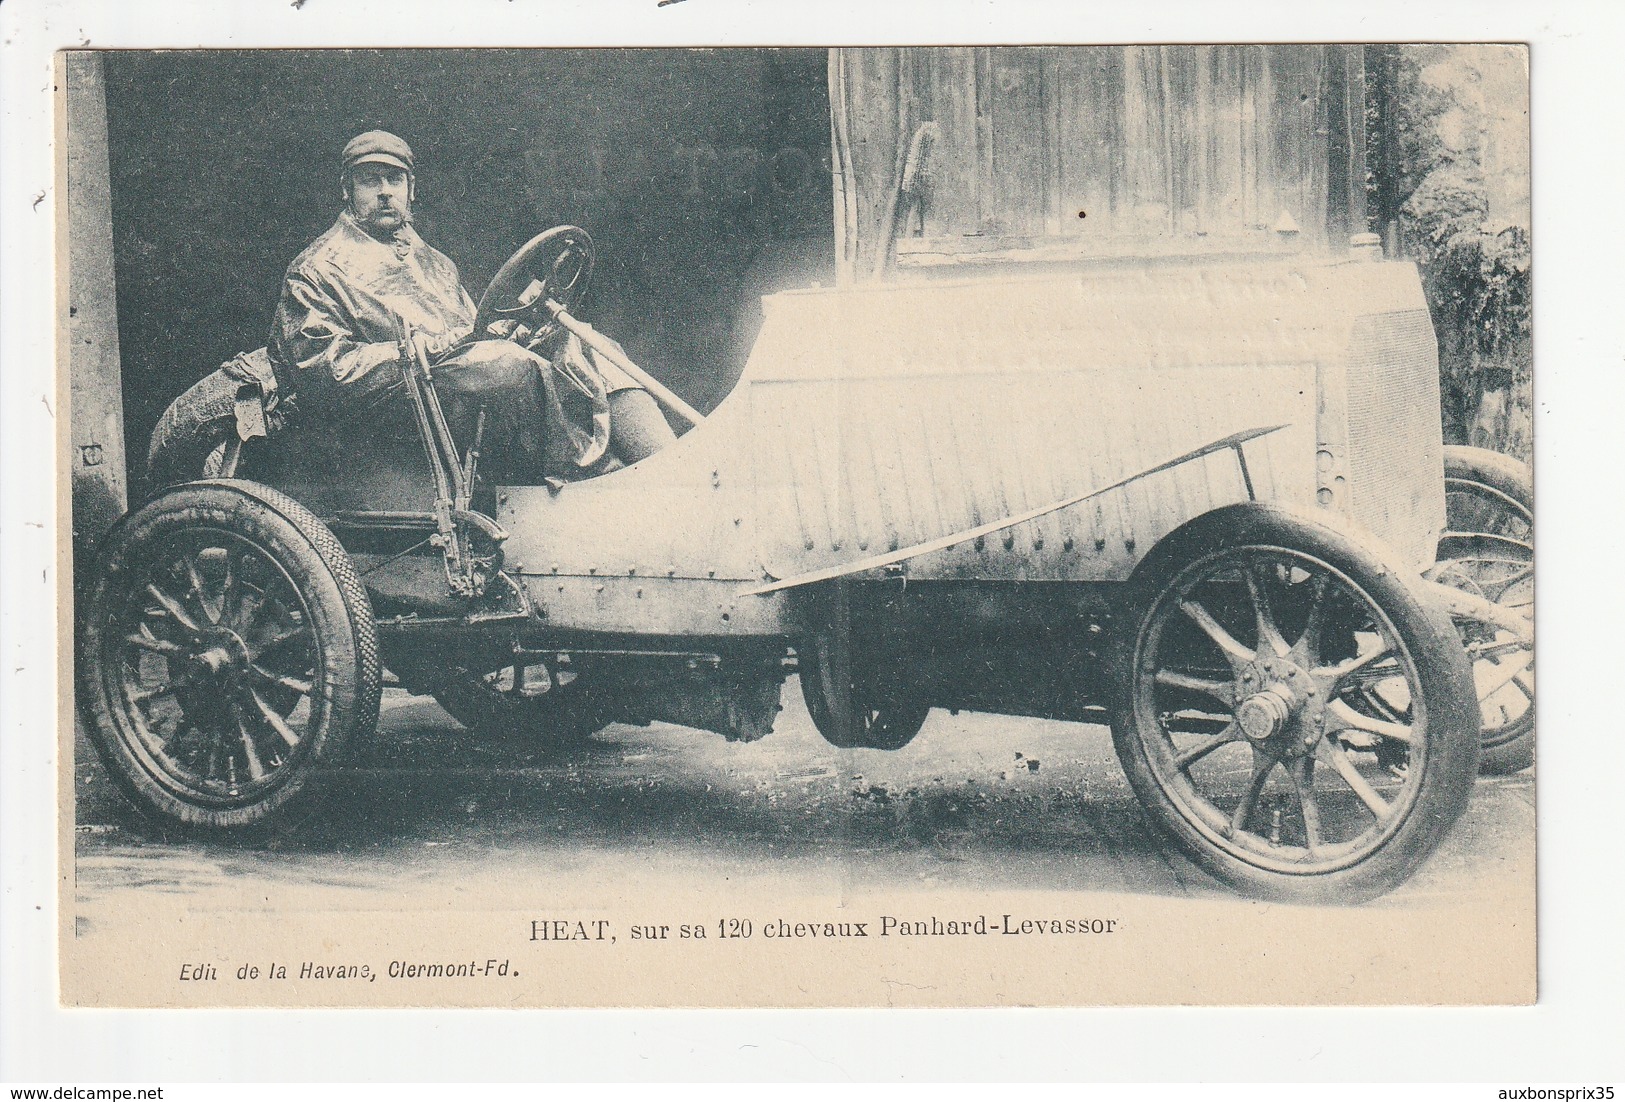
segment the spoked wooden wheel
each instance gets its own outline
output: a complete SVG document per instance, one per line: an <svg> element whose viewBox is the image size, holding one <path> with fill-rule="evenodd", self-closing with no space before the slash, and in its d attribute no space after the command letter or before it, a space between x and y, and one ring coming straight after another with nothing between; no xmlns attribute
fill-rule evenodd
<svg viewBox="0 0 1625 1102"><path fill-rule="evenodd" d="M324 767L337 760L354 736L369 734L376 724L380 681L377 641L370 604L345 552L321 522L289 498L253 483L219 481L169 490L127 518L110 534L97 580L79 616L77 675L80 699L94 744L115 780L142 809L178 825L229 829L267 821L315 795Z"/></svg>
<svg viewBox="0 0 1625 1102"><path fill-rule="evenodd" d="M1175 532L1149 556L1136 576L1137 628L1124 656L1113 726L1117 749L1132 784L1157 821L1206 869L1233 887L1266 897L1308 902L1352 902L1386 892L1404 880L1432 850L1466 805L1477 769L1477 712L1467 660L1447 619L1424 604L1413 585L1350 537L1284 510L1248 504L1210 513Z"/></svg>
<svg viewBox="0 0 1625 1102"><path fill-rule="evenodd" d="M1476 594L1520 613L1532 613L1534 600L1533 487L1528 467L1506 456L1473 447L1445 448L1446 525L1430 575L1439 582ZM1458 627L1473 664L1480 705L1482 752L1481 768L1487 773L1511 773L1529 767L1534 761L1534 659L1533 646L1490 624L1458 619Z"/></svg>

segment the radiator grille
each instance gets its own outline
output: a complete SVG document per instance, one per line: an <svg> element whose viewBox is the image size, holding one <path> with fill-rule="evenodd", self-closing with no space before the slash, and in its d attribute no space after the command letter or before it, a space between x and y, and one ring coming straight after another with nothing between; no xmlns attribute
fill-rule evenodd
<svg viewBox="0 0 1625 1102"><path fill-rule="evenodd" d="M1348 367L1348 454L1351 510L1355 520L1387 541L1412 564L1431 563L1444 518L1443 461L1439 415L1439 387L1435 336L1425 309L1364 317L1354 325Z"/></svg>

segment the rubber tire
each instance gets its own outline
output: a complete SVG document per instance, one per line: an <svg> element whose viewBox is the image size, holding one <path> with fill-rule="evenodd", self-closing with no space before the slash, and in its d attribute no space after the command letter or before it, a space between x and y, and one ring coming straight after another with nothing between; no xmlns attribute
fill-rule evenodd
<svg viewBox="0 0 1625 1102"><path fill-rule="evenodd" d="M1468 662L1451 621L1427 602L1406 571L1391 566L1353 536L1283 507L1248 502L1217 509L1182 525L1154 547L1129 580L1125 606L1133 632L1120 640L1114 653L1110 713L1115 748L1130 783L1158 828L1215 878L1245 895L1291 903L1347 905L1378 897L1403 883L1436 848L1470 801L1478 770L1478 705ZM1333 872L1299 876L1260 869L1216 847L1188 822L1163 790L1135 731L1134 676L1141 639L1153 605L1183 568L1211 554L1248 546L1284 547L1312 555L1340 571L1370 596L1392 623L1414 659L1429 725L1429 745L1439 750L1424 760L1421 785L1406 820L1378 849L1357 864Z"/></svg>
<svg viewBox="0 0 1625 1102"><path fill-rule="evenodd" d="M113 781L141 812L160 824L203 833L255 834L264 828L292 826L317 806L332 767L376 730L382 686L376 623L367 594L347 553L323 523L295 500L267 487L240 479L190 483L164 492L119 522L104 541L94 580L77 618L75 667L79 705L92 743ZM191 803L152 775L126 744L119 717L110 703L104 661L107 631L117 629L108 614L117 606L119 579L141 568L149 547L170 534L194 526L225 528L254 540L287 572L309 607L322 662L327 712L306 736L312 746L289 776L257 803L231 809Z"/></svg>
<svg viewBox="0 0 1625 1102"><path fill-rule="evenodd" d="M796 646L803 699L816 729L830 744L843 749L897 750L907 745L919 734L931 710L929 705L916 702L889 702L874 707L878 715L873 722L866 721L867 707L859 705L851 715L839 715L829 705L834 701L855 693L849 638L833 626L849 614L844 600L835 585L808 595L813 603L808 614L816 626L799 639Z"/></svg>
<svg viewBox="0 0 1625 1102"><path fill-rule="evenodd" d="M168 406L155 427L149 441L147 472L149 488L152 492L207 476L210 456L236 432L235 402L239 383L217 369L191 386Z"/></svg>
<svg viewBox="0 0 1625 1102"><path fill-rule="evenodd" d="M584 691L561 686L558 699L552 693L530 698L518 698L486 687L480 674L461 670L431 693L437 703L460 724L478 736L500 740L522 740L560 747L578 745L611 722L604 710Z"/></svg>
<svg viewBox="0 0 1625 1102"><path fill-rule="evenodd" d="M877 709L880 717L859 733L855 722L840 724L825 705L825 699L816 687L816 679L821 676L816 663L808 661L808 649L798 649L801 659L800 677L804 701L815 727L830 745L845 749L898 750L909 744L921 731L931 709L928 705L907 705L895 704Z"/></svg>
<svg viewBox="0 0 1625 1102"><path fill-rule="evenodd" d="M1534 493L1532 469L1527 464L1500 453L1480 448L1448 444L1444 449L1445 479L1461 478L1484 483L1509 496L1533 515L1534 505Z"/></svg>
<svg viewBox="0 0 1625 1102"><path fill-rule="evenodd" d="M1533 476L1529 466L1510 457L1485 449L1463 446L1446 446L1444 450L1445 475L1448 493L1450 480L1483 484L1509 497L1529 513L1532 521L1534 509ZM1528 711L1507 726L1511 729L1492 736L1486 729L1480 762L1481 772L1490 775L1509 775L1532 767L1535 757L1535 705L1532 699Z"/></svg>

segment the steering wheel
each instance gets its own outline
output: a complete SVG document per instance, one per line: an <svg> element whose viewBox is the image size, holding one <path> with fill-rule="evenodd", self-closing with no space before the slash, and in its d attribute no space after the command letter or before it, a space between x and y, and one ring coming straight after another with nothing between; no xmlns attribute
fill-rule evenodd
<svg viewBox="0 0 1625 1102"><path fill-rule="evenodd" d="M579 305L589 285L595 259L594 245L586 230L573 226L558 226L534 237L504 263L478 302L473 334L484 338L493 322L515 320L512 335L517 337L521 325L530 331L523 339L532 344L555 333L561 326L544 305L550 298L573 313Z"/></svg>

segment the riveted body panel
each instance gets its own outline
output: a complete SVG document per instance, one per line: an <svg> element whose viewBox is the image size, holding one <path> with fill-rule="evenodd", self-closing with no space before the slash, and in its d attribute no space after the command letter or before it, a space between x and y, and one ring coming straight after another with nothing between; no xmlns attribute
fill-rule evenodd
<svg viewBox="0 0 1625 1102"><path fill-rule="evenodd" d="M562 486L504 488L496 520L511 532L506 555L554 626L754 635L779 629L783 605L757 595L731 604L716 594L843 565L902 550L1128 480L1126 485L994 533L907 559L902 568L912 582L1122 582L1157 540L1188 519L1247 497L1339 512L1420 565L1431 558L1442 519L1442 489L1429 464L1440 452L1433 352L1416 332L1422 293L1413 267L1397 263L1275 261L1103 268L1062 277L791 292L764 299L765 324L740 384L718 410L665 451L614 475ZM1280 427L1239 449L1220 451L1142 479L1134 476L1231 433Z"/></svg>

